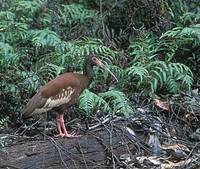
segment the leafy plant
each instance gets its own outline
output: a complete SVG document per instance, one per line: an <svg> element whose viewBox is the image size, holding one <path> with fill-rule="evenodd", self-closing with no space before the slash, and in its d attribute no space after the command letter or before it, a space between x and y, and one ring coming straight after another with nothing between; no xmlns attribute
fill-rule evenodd
<svg viewBox="0 0 200 169"><path fill-rule="evenodd" d="M170 56L165 62L165 58L161 58L161 61L159 56L161 51L168 52L169 55L169 51L163 49L167 49L162 47L170 42L166 41L160 42L155 42L157 41L152 42L152 40L148 35L143 38L143 36L137 41L131 44L129 48L131 52L129 53L134 57L134 61L129 68L126 69L127 75L131 78L136 78L138 88L143 86L145 88L149 86L153 94L159 90L157 89L166 89L173 93L175 93L184 88L190 89L193 82L193 75L190 69L186 65L179 63L168 62L173 59L173 55L170 54ZM175 54L175 51L171 53Z"/></svg>
<svg viewBox="0 0 200 169"><path fill-rule="evenodd" d="M86 9L83 5L77 4L70 4L68 5L62 5L63 8L59 11L59 13L64 24L70 24L78 22L83 23L87 21L87 19L94 19L96 15L96 12L94 10L90 10Z"/></svg>
<svg viewBox="0 0 200 169"><path fill-rule="evenodd" d="M112 113L120 115L124 115L127 116L134 112L130 105L128 100L124 93L116 90L111 90L106 92L100 93L98 95L93 93L86 89L80 97L80 101L79 108L83 110L89 115L96 110L99 109L107 113Z"/></svg>
<svg viewBox="0 0 200 169"><path fill-rule="evenodd" d="M198 73L196 70L200 70L198 66L199 52L199 20L198 5L195 10L191 4L185 1L176 0L160 1L133 1L129 0L125 1L72 1L20 0L6 1L2 0L0 4L1 11L0 16L0 84L1 90L0 95L2 104L1 105L2 113L0 117L13 116L12 112L20 112L25 103L37 90L42 85L64 72L82 71L84 58L89 54L95 54L99 56L116 75L119 80L118 84L109 79L108 72L95 69L95 80L90 87L95 93L85 90L80 99L80 108L84 110L88 115L98 109L100 109L105 112L123 115L127 115L133 112L130 103L124 93L129 96L136 90L144 90L153 93L170 92L175 93L185 89L191 89L193 80ZM193 55L196 65L195 69L187 62ZM107 86L112 86L114 90L109 90ZM116 90L116 85L119 90Z"/></svg>
<svg viewBox="0 0 200 169"><path fill-rule="evenodd" d="M107 101L112 108L112 112L116 114L119 114L127 116L131 114L132 112L133 114L133 110L127 98L124 93L116 90L112 90L102 93L98 94Z"/></svg>
<svg viewBox="0 0 200 169"><path fill-rule="evenodd" d="M180 45L187 44L193 44L193 46L198 46L200 43L199 37L200 33L200 24L194 24L196 25L192 25L188 27L176 27L171 30L168 31L161 36L161 38L175 38L177 43Z"/></svg>

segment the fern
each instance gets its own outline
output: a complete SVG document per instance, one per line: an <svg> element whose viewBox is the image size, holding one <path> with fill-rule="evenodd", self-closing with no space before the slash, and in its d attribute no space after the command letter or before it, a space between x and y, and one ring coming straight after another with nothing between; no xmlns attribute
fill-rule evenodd
<svg viewBox="0 0 200 169"><path fill-rule="evenodd" d="M134 62L129 65L131 66L126 69L127 76L131 78L135 78L135 81L137 81L137 87L142 87L146 88L148 85L151 90L152 94L162 89L167 89L168 91L173 93L185 88L190 89L193 81L193 75L190 69L186 65L179 63L171 63L172 58L179 46L179 44L173 45L172 41L166 41L162 39L165 36L161 37L161 42L156 42L156 40L150 40L148 35L145 34L139 38L137 42L131 43L129 48L130 52L130 55L134 57ZM162 51L168 52L166 53L167 59L163 58L160 61L159 54ZM166 36L176 36L179 34L173 32L166 33ZM181 32L183 37L186 31ZM178 28L173 31L180 31Z"/></svg>
<svg viewBox="0 0 200 169"><path fill-rule="evenodd" d="M60 43L56 46L56 50L62 55L58 58L61 60L62 65L68 65L68 63L70 63L69 67L76 67L74 68L81 70L84 58L84 57L90 54L96 54L100 56L102 56L102 58L107 60L107 61L111 62L116 58L117 54L117 52L105 46L104 46L102 41L97 39L84 39L75 43L68 42L64 42L64 41Z"/></svg>
<svg viewBox="0 0 200 169"><path fill-rule="evenodd" d="M124 69L116 65L108 65L107 67L113 72L119 81L117 84L121 83L124 84L124 80L126 79L126 73ZM106 76L105 80L106 78L107 80L108 75L109 76L111 75L107 73Z"/></svg>
<svg viewBox="0 0 200 169"><path fill-rule="evenodd" d="M147 77L148 73L148 72L145 67L144 67L138 63L137 63L135 64L134 64L130 67L126 69L126 71L128 75L129 76L133 76L131 77L138 76L139 78L139 82L143 82L143 81L146 75Z"/></svg>
<svg viewBox="0 0 200 169"><path fill-rule="evenodd" d="M0 42L0 66L4 67L8 67L10 65L15 65L17 64L19 60L19 56L15 53L13 47L12 47L7 43Z"/></svg>
<svg viewBox="0 0 200 169"><path fill-rule="evenodd" d="M85 8L83 8L85 7L79 4L71 4L69 5L63 5L63 10L59 10L61 11L59 12L62 19L63 23L68 24L66 23L71 24L75 22L78 22L83 23L88 19L92 19L94 18L96 14L93 10L89 10Z"/></svg>
<svg viewBox="0 0 200 169"><path fill-rule="evenodd" d="M171 30L168 31L161 36L161 40L163 38L176 38L176 40L179 44L179 46L184 44L193 43L194 46L198 46L200 43L199 37L200 33L200 24L195 24L197 25L192 25L188 27L176 27Z"/></svg>
<svg viewBox="0 0 200 169"><path fill-rule="evenodd" d="M99 94L99 95L106 100L109 104L110 105L112 106L113 113L120 114L127 116L131 114L132 112L133 114L133 110L129 103L129 102L124 93L116 90L112 90L102 93Z"/></svg>
<svg viewBox="0 0 200 169"><path fill-rule="evenodd" d="M181 19L183 23L184 24L188 23L193 24L198 24L200 20L200 14L199 13L195 14L197 13L187 12L182 15L184 16L181 16Z"/></svg>
<svg viewBox="0 0 200 169"><path fill-rule="evenodd" d="M62 73L64 69L64 67L49 63L45 63L45 65L42 65L37 71L37 75L38 73L41 77L42 75L42 79L45 81L42 83L46 83L50 80L54 79L54 78Z"/></svg>
<svg viewBox="0 0 200 169"><path fill-rule="evenodd" d="M14 1L16 2L14 3L12 8L14 9L11 9L16 11L16 12L24 17L23 19L25 19L25 17L33 15L41 6L42 5L42 1L38 0L34 1L26 0L22 0L18 1Z"/></svg>
<svg viewBox="0 0 200 169"><path fill-rule="evenodd" d="M36 73L32 71L28 72L29 71L22 71L18 70L17 72L16 70L16 76L21 79L17 85L20 87L24 88L22 89L30 92L34 92L38 90L37 89L41 86L41 82L40 79Z"/></svg>
<svg viewBox="0 0 200 169"><path fill-rule="evenodd" d="M4 22L6 22L9 21L7 22L14 21L15 17L15 14L10 11L1 11L0 14L0 20Z"/></svg>
<svg viewBox="0 0 200 169"><path fill-rule="evenodd" d="M106 56L111 60L116 56L117 52L112 50L109 48L105 46L104 46L102 41L97 39L87 39L85 38L84 40L79 42L78 44L79 48L77 52L82 55L82 56L92 54L90 53Z"/></svg>
<svg viewBox="0 0 200 169"><path fill-rule="evenodd" d="M131 43L129 47L129 51L130 55L134 57L134 60L146 58L147 59L152 59L156 57L158 52L160 51L160 46L153 37L151 38L150 34L145 32L141 34L141 35L135 42Z"/></svg>
<svg viewBox="0 0 200 169"><path fill-rule="evenodd" d="M0 25L0 36L2 40L2 41L7 42L12 42L20 40L25 39L27 35L28 25L24 23L18 22L11 22L7 21L5 22L1 22Z"/></svg>
<svg viewBox="0 0 200 169"><path fill-rule="evenodd" d="M102 93L100 93L97 95L87 90L86 89L80 97L80 102L79 107L86 112L87 116L95 110L99 109L105 112L118 114L120 115L124 115L126 116L134 112L133 111L133 110L129 104L129 102L124 93L116 90L112 90Z"/></svg>
<svg viewBox="0 0 200 169"><path fill-rule="evenodd" d="M42 29L44 30L33 30L29 31L30 38L32 42L35 46L40 46L44 47L47 46L52 47L56 47L60 42L61 44L61 41L57 34L53 31L51 31L47 29Z"/></svg>
<svg viewBox="0 0 200 169"><path fill-rule="evenodd" d="M95 110L99 109L104 111L111 112L111 109L109 105L103 98L99 96L94 93L93 93L86 89L81 95L80 98L79 108L83 110L85 111L83 112L85 112L87 116L94 112L94 110Z"/></svg>
<svg viewBox="0 0 200 169"><path fill-rule="evenodd" d="M0 119L0 130L3 126L7 125L8 121L9 123L9 118L7 116L6 118ZM0 139L0 148L2 145L1 140L1 136Z"/></svg>

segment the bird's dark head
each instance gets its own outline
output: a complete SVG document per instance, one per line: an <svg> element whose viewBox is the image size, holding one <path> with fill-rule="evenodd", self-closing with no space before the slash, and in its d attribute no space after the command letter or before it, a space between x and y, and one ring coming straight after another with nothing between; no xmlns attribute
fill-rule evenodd
<svg viewBox="0 0 200 169"><path fill-rule="evenodd" d="M103 69L108 71L115 80L118 81L118 79L116 77L110 70L103 62L101 59L100 59L95 55L91 55L88 57L89 61L88 59L89 63L93 66L96 65Z"/></svg>
<svg viewBox="0 0 200 169"><path fill-rule="evenodd" d="M97 56L93 55L91 56L89 56L89 60L90 62L93 66L96 65L97 65L102 68L104 67L104 65L101 59L100 60Z"/></svg>

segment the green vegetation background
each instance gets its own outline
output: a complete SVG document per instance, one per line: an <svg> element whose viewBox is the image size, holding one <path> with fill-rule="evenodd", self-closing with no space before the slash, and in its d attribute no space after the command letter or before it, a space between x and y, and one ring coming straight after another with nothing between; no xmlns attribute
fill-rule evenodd
<svg viewBox="0 0 200 169"><path fill-rule="evenodd" d="M134 112L134 107L130 99L134 92L142 92L147 96L172 94L188 90L197 85L199 81L200 31L200 2L196 0L184 1L186 0L72 0L68 1L64 0L0 0L0 103L0 120L2 124L7 119L14 121L30 97L43 85L63 72L74 71L81 72L83 61L85 56L92 53L99 55L116 75L119 81L117 84L109 77L107 73L95 68L95 79L90 88L83 93L80 98L79 108L88 115L98 109L116 114L127 115Z"/></svg>

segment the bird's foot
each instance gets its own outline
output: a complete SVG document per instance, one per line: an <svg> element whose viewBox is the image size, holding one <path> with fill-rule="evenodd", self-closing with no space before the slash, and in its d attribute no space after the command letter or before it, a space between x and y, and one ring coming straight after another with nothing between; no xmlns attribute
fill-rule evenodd
<svg viewBox="0 0 200 169"><path fill-rule="evenodd" d="M80 135L70 134L66 133L64 137L69 138L76 138L82 136Z"/></svg>
<svg viewBox="0 0 200 169"><path fill-rule="evenodd" d="M61 137L62 138L66 135L63 133L61 133L54 136L57 138Z"/></svg>
<svg viewBox="0 0 200 169"><path fill-rule="evenodd" d="M57 135L55 135L55 137L68 138L76 138L82 136L80 135L71 134L65 133L61 133Z"/></svg>

